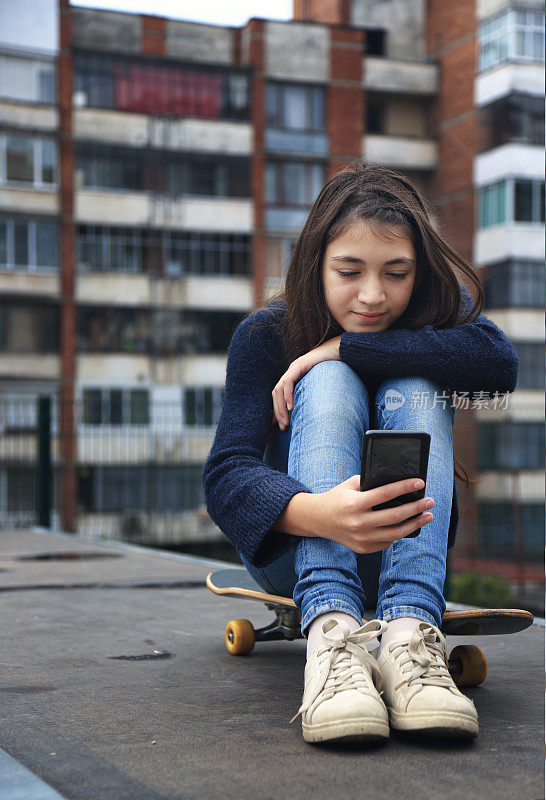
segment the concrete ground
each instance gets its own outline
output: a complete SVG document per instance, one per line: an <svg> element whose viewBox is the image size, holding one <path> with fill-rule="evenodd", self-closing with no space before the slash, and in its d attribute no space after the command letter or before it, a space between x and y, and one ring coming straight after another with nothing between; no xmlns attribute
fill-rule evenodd
<svg viewBox="0 0 546 800"><path fill-rule="evenodd" d="M541 800L544 796L544 627L537 624L517 635L468 638L486 650L490 671L483 686L463 690L475 701L481 732L476 740L459 742L392 733L389 742L378 745L309 745L303 741L300 720L287 724L301 704L306 641L258 643L251 656L233 657L224 649L223 632L228 619L248 617L258 626L271 620L271 612L256 602L213 596L204 585L205 575L219 563L122 545L97 543L59 534L18 530L0 532L0 597L2 605L2 644L0 690L0 775L1 800L174 800L190 798L209 800L290 800L312 794L314 799L379 797L388 800L404 796L421 800L462 800L486 794L498 800ZM89 556L85 558L61 558L63 552ZM458 637L449 638L451 646L466 640Z"/></svg>

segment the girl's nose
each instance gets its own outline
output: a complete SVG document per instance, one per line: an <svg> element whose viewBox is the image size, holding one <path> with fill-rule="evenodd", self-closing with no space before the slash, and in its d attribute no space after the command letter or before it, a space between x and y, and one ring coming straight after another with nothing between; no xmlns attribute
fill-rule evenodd
<svg viewBox="0 0 546 800"><path fill-rule="evenodd" d="M385 300L385 294L381 285L375 284L368 284L359 288L358 297L358 301L362 303L373 307L381 305Z"/></svg>

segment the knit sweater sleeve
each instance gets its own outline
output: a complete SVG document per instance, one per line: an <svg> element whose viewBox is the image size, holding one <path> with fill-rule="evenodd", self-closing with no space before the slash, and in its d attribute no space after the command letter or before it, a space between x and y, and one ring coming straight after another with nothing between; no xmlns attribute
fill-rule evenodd
<svg viewBox="0 0 546 800"><path fill-rule="evenodd" d="M272 322L267 322L268 312L258 311L243 320L235 330L228 351L224 400L215 438L202 473L206 505L211 518L244 556L257 567L266 565L294 545L297 536L269 530L294 494L310 491L303 484L284 473L273 469L263 462L267 436L273 412L272 390L281 376L280 360L282 344ZM255 320L261 323L251 332Z"/></svg>
<svg viewBox="0 0 546 800"><path fill-rule="evenodd" d="M482 314L472 322L445 329L435 329L430 324L416 330L396 329L374 332L346 332L341 335L339 358L357 371L381 377L400 377L417 376L427 378L456 391L477 391L506 393L513 392L516 386L518 373L518 358L514 347L499 328L489 319ZM460 284L462 298L458 319L462 319L473 304L467 288Z"/></svg>

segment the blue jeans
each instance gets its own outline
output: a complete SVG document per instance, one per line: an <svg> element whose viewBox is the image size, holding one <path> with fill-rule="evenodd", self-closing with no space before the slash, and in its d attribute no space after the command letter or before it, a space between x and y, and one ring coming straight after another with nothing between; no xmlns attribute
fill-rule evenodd
<svg viewBox="0 0 546 800"><path fill-rule="evenodd" d="M386 621L410 615L439 626L446 607L443 592L446 570L447 542L454 482L453 459L453 425L455 412L450 397L442 386L430 380L418 377L390 378L380 383L375 395L375 416L371 417L370 398L365 384L351 367L340 361L324 361L314 366L295 385L289 427L282 431L277 427L264 455L264 461L273 468L287 473L303 483L314 493L325 492L360 472L363 437L367 429L424 430L431 435L428 472L425 493L434 499L433 521L424 526L416 538L398 540L385 550L370 554L358 554L343 545L326 538L300 537L294 547L266 566L258 569L239 553L244 565L264 590L283 596L291 596L302 614L301 631L306 637L309 625L316 616L332 610L347 612L362 624L364 608L375 608L375 616ZM405 402L389 402L393 391L402 394ZM448 397L433 408L434 392Z"/></svg>

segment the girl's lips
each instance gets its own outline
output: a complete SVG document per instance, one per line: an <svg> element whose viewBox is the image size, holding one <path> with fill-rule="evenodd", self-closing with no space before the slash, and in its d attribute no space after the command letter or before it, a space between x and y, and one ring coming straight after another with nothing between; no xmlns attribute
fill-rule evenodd
<svg viewBox="0 0 546 800"><path fill-rule="evenodd" d="M361 314L357 312L353 312L360 318L364 320L371 320L378 319L383 316L386 312L380 313L382 314L367 315Z"/></svg>

